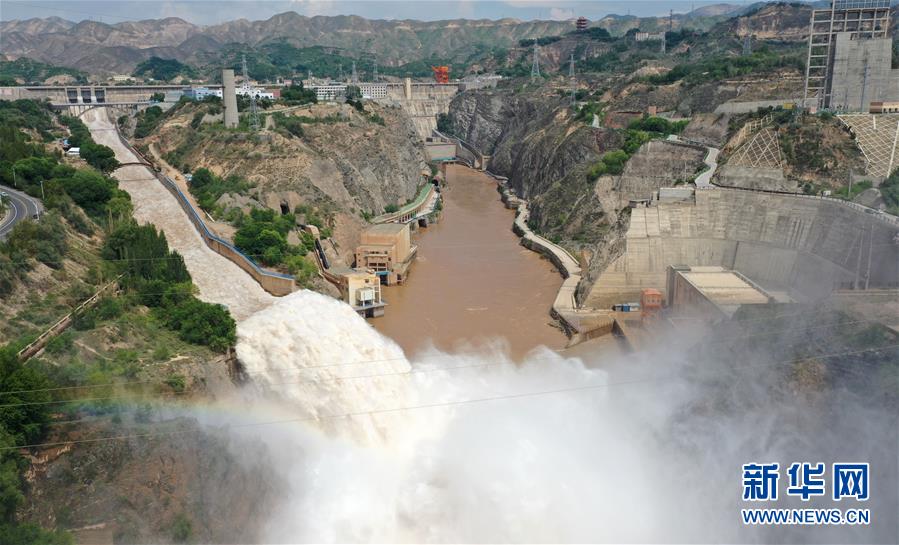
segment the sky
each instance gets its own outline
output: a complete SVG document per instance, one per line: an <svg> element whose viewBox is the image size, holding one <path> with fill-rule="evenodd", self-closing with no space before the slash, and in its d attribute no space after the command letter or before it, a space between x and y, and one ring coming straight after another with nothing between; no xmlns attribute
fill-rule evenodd
<svg viewBox="0 0 899 545"><path fill-rule="evenodd" d="M404 19L435 20L459 18L475 19L480 18L495 19L509 17L525 20L536 19L551 19L562 20L583 15L591 19L597 19L609 14L644 16L663 15L672 10L676 13L685 13L692 9L723 2L720 0L641 0L619 1L513 0L500 1L444 0L411 0L405 1L363 0L345 1L323 0L276 0L266 1L244 0L223 2L218 0L168 1L67 0L63 1L21 0L1 0L0 5L0 20L22 19L54 16L74 21L89 19L111 24L131 20L179 17L195 24L208 25L241 18L253 20L267 19L275 14L291 11L304 15L357 15L372 19ZM746 4L747 0L729 0L731 4Z"/></svg>

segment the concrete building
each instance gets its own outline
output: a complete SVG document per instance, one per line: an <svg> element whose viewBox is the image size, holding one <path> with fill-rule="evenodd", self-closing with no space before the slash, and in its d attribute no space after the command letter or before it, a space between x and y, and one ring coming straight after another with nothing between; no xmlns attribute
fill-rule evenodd
<svg viewBox="0 0 899 545"><path fill-rule="evenodd" d="M346 84L332 82L331 83L310 86L315 91L317 100L320 101L334 101L345 96L346 88Z"/></svg>
<svg viewBox="0 0 899 545"><path fill-rule="evenodd" d="M653 33L640 31L635 34L635 42L656 41L665 41L665 31Z"/></svg>
<svg viewBox="0 0 899 545"><path fill-rule="evenodd" d="M345 302L352 306L354 310L362 316L367 318L383 316L385 304L382 299L381 292L381 283L379 277L371 271L352 269L348 268L337 272L340 279L340 290Z"/></svg>
<svg viewBox="0 0 899 545"><path fill-rule="evenodd" d="M248 97L255 96L257 100L262 98L273 100L275 99L275 94L264 89L250 86L249 84L245 84L234 90L237 95Z"/></svg>
<svg viewBox="0 0 899 545"><path fill-rule="evenodd" d="M227 128L236 128L238 124L238 113L236 97L234 71L231 69L225 69L222 73L224 113L224 126Z"/></svg>
<svg viewBox="0 0 899 545"><path fill-rule="evenodd" d="M361 243L355 250L355 264L358 269L369 269L381 278L382 283L390 285L403 283L408 275L408 270L417 252L417 247L411 244L411 238L410 225L403 223L387 223L372 226L361 233Z"/></svg>
<svg viewBox="0 0 899 545"><path fill-rule="evenodd" d="M175 103L179 102L181 98L185 94L181 91L168 91L164 93L164 98L163 102L168 103Z"/></svg>
<svg viewBox="0 0 899 545"><path fill-rule="evenodd" d="M885 113L899 113L899 101L894 101L890 102L871 102L870 107L870 113L874 114Z"/></svg>
<svg viewBox="0 0 899 545"><path fill-rule="evenodd" d="M668 267L666 290L669 310L672 316L694 318L712 321L731 318L743 305L757 305L773 303L774 298L757 285L738 272L719 266L694 266L674 265Z"/></svg>
<svg viewBox="0 0 899 545"><path fill-rule="evenodd" d="M805 81L805 99L818 107L851 112L869 112L870 102L881 102L899 99L899 71L891 68L892 48L890 6L890 0L832 0L830 9L813 10L811 18Z"/></svg>
<svg viewBox="0 0 899 545"><path fill-rule="evenodd" d="M222 89L211 89L207 87L192 87L184 92L184 96L192 100L200 101L209 96L215 96L219 98L223 98L223 93Z"/></svg>
<svg viewBox="0 0 899 545"><path fill-rule="evenodd" d="M320 101L330 101L341 100L345 97L348 84L331 82L324 84L310 86L316 93L316 98ZM373 83L369 82L357 84L362 94L362 98L372 100L383 99L388 97L388 87L387 83Z"/></svg>

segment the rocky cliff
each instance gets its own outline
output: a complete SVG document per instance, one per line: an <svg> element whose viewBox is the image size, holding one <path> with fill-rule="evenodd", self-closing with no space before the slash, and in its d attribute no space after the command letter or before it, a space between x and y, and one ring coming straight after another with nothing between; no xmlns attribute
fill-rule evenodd
<svg viewBox="0 0 899 545"><path fill-rule="evenodd" d="M605 152L619 147L622 138L617 132L605 129L593 129L575 118L565 99L539 94L516 94L506 89L461 93L450 105L450 114L455 134L469 142L483 153L491 156L489 167L492 172L509 178L511 186L518 196L530 200L530 226L545 236L564 245L590 265L582 285L589 286L620 249L621 234L626 228L628 214L622 214L613 195L614 180L610 176L592 180L587 171Z"/></svg>
<svg viewBox="0 0 899 545"><path fill-rule="evenodd" d="M425 155L411 119L398 107L389 107L368 103L364 115L348 105L315 105L286 111L282 120L265 119L269 129L257 135L224 130L218 122L201 124L194 128L190 123L201 111L202 105L190 105L182 108L141 143L159 151L168 161L184 171L205 167L222 177L239 176L253 186L242 195L226 195L218 203L224 213L228 208L237 207L245 211L252 206L264 206L279 211L294 211L298 205L310 205L329 216L338 245L347 250L355 246L357 232L363 224L363 215L384 213L385 207L404 203L413 197L424 180L422 174L427 168ZM283 128L288 122L293 123L295 135Z"/></svg>

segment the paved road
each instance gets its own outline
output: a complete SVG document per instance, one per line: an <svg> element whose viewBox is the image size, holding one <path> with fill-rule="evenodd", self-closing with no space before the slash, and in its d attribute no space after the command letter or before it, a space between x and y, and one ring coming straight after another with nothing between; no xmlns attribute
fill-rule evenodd
<svg viewBox="0 0 899 545"><path fill-rule="evenodd" d="M5 239L9 233L17 223L25 219L33 218L33 216L43 212L43 205L37 200L20 191L4 186L0 186L0 191L7 193L8 205L7 215L0 222L0 240Z"/></svg>
<svg viewBox="0 0 899 545"><path fill-rule="evenodd" d="M669 135L668 138L669 141L701 146L707 150L707 154L703 160L707 168L694 181L697 188L711 188L716 187L711 184L711 180L717 169L718 165L717 161L720 151L720 149L709 146L700 142L697 142L682 138L677 135Z"/></svg>

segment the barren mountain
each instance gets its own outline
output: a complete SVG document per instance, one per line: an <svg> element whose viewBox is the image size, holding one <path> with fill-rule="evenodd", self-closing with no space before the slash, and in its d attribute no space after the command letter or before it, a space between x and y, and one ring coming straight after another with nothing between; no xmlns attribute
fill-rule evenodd
<svg viewBox="0 0 899 545"><path fill-rule="evenodd" d="M574 29L574 21L473 20L461 19L437 21L391 20L371 20L356 16L302 16L294 12L285 12L260 21L241 19L210 26L199 26L177 18L123 22L111 25L94 21L72 22L57 18L0 21L0 51L11 59L25 56L55 65L76 67L95 74L128 73L138 63L155 55L197 65L207 59L202 53L216 52L227 44L239 43L255 47L282 40L296 47L319 45L343 50L347 56L374 55L381 65L396 66L419 60L464 61L486 49L516 47L519 40L566 34ZM608 16L592 24L608 29L612 34L622 34L633 28L646 30L690 28L704 30L721 21L741 7L722 4L703 8L690 13L664 17Z"/></svg>

